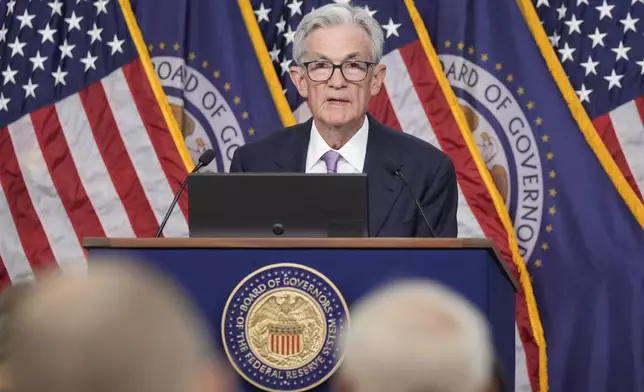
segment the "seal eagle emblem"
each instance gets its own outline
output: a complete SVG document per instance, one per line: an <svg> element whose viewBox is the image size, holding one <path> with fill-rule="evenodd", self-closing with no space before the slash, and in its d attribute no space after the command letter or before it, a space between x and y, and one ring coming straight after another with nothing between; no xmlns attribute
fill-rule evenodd
<svg viewBox="0 0 644 392"><path fill-rule="evenodd" d="M343 357L342 349L337 342L348 328L349 312L345 301L336 286L321 273L303 265L283 263L271 265L260 269L247 276L232 292L226 304L222 319L222 339L227 356L238 373L256 387L268 391L305 391L322 383L332 375L338 367Z"/></svg>

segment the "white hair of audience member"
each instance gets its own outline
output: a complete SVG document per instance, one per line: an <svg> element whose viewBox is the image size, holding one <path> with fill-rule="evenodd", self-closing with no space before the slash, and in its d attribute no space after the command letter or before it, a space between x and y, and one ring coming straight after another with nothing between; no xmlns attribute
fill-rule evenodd
<svg viewBox="0 0 644 392"><path fill-rule="evenodd" d="M413 280L387 285L368 295L351 309L351 328L342 343L347 351L339 373L342 380L350 385L349 390L355 392L482 392L491 386L493 370L493 351L486 319L476 308L454 291L436 282Z"/></svg>
<svg viewBox="0 0 644 392"><path fill-rule="evenodd" d="M164 275L139 263L101 260L90 262L87 272L61 273L41 278L28 294L16 312L11 344L10 364L16 390L30 392L201 392L215 385L215 361L209 334L198 312L178 288Z"/></svg>
<svg viewBox="0 0 644 392"><path fill-rule="evenodd" d="M305 15L302 19L296 30L293 43L293 56L296 63L301 66L304 61L305 45L306 39L311 32L318 28L324 28L342 25L356 25L364 29L371 42L371 61L377 63L381 60L382 56L384 41L384 35L381 27L375 18L372 17L367 10L361 7L353 6L349 3L345 4L341 3L330 3Z"/></svg>

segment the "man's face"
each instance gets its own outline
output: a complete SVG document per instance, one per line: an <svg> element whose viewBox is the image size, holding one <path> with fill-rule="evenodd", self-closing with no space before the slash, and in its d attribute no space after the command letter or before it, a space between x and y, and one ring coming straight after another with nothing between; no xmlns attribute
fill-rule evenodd
<svg viewBox="0 0 644 392"><path fill-rule="evenodd" d="M297 66L291 68L290 74L293 82L302 96L308 99L308 103L315 119L325 125L335 127L356 123L359 127L359 122L367 111L370 97L378 94L384 81L385 73L385 66L381 64L372 66L368 66L362 62L371 62L371 43L367 34L361 27L350 25L343 25L326 28L319 28L310 33L305 43L304 62L319 61L328 61L324 64L317 63L309 67L309 71L318 67L322 68L330 63L339 64L345 62L346 66L344 70L346 76L351 80L361 73L355 68L364 66L366 70L366 77L360 81L347 80L339 69L334 69L333 74L328 81L314 81L319 79L314 72L307 72L306 68Z"/></svg>

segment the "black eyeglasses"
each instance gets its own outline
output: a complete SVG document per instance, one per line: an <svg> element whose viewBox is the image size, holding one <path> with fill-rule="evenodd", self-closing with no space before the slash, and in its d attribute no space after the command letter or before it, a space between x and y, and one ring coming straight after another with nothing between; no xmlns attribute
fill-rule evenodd
<svg viewBox="0 0 644 392"><path fill-rule="evenodd" d="M335 64L330 61L324 60L304 62L303 64L310 79L315 82L325 82L331 79L336 68L339 69L345 79L350 82L359 82L364 80L368 73L369 67L375 65L376 63L364 61L352 60L345 61L340 64Z"/></svg>

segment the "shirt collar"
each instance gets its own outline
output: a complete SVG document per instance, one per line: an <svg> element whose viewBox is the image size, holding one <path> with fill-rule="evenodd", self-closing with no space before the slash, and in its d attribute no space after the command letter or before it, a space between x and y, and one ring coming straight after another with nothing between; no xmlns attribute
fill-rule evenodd
<svg viewBox="0 0 644 392"><path fill-rule="evenodd" d="M367 117L365 117L363 124L356 134L343 146L337 151L345 160L359 172L363 172L364 164L366 153L369 129L369 122ZM319 133L317 129L314 121L312 121L312 125L310 139L307 153L306 170L310 170L322 157L325 153L331 149Z"/></svg>

